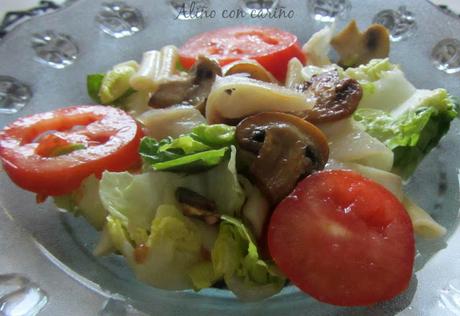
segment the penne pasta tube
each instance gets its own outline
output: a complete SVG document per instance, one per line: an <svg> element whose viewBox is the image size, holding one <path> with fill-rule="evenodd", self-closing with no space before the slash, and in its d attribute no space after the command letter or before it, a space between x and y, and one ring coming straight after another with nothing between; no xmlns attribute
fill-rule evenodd
<svg viewBox="0 0 460 316"><path fill-rule="evenodd" d="M294 88L298 85L302 83L304 80L302 74L303 65L302 64L299 59L295 58L293 58L289 61L288 65L285 83L285 86L289 88Z"/></svg>
<svg viewBox="0 0 460 316"><path fill-rule="evenodd" d="M160 51L155 50L144 52L141 64L137 72L131 77L130 82L131 87L136 90L154 92L158 89L160 84L164 82L176 72L176 65L179 58L177 48L174 46L171 45L163 47Z"/></svg>

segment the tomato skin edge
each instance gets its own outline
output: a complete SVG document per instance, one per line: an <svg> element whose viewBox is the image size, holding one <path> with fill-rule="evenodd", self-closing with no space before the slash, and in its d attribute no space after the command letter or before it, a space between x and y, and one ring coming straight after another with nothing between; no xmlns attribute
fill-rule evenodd
<svg viewBox="0 0 460 316"><path fill-rule="evenodd" d="M279 81L284 82L286 75L288 62L293 58L298 58L302 64L306 64L306 59L296 35L291 33L274 28L269 28L265 30L260 27L239 26L220 29L210 32L201 33L190 38L179 50L179 56L181 64L185 69L190 69L194 64L199 54L197 52L191 53L189 45L193 45L194 42L200 42L204 35L214 36L221 31L224 37L229 33L237 31L244 31L249 32L253 30L261 32L280 32L285 34L282 35L289 37L289 44L281 47L276 51L267 52L256 55L240 56L227 56L223 55L217 56L213 55L207 56L214 59L222 66L226 65L237 60L248 59L257 61Z"/></svg>
<svg viewBox="0 0 460 316"><path fill-rule="evenodd" d="M402 277L397 280L386 280L383 285L377 283L375 289L370 288L368 297L354 297L353 295L340 297L334 297L334 293L341 292L336 290L332 294L319 291L322 277L317 275L311 277L307 276L313 272L309 271L297 272L295 271L303 269L288 263L286 268L286 261L309 262L301 260L315 260L315 255L300 255L300 259L293 260L286 257L282 257L293 253L297 254L301 249L294 250L289 238L283 237L289 234L295 234L294 238L300 238L301 234L293 232L299 226L288 229L280 229L287 223L279 219L288 216L295 217L296 221L306 220L307 216L298 216L302 213L295 209L300 207L298 201L303 198L300 190L300 184L288 197L279 204L273 213L268 229L267 240L270 253L274 261L283 273L300 289L316 299L325 303L341 306L367 306L394 298L408 288L413 274L413 266L415 255L415 242L411 220L401 203L386 189L380 186L384 196L394 199L399 210L403 210L403 213L397 212L398 219L394 220L402 227L400 233L392 236L404 236L406 240L400 240L401 244L396 240L392 241L399 249L394 253L402 255L404 266L396 269L395 275ZM336 257L332 256L328 259L327 254L323 249L321 253L326 261ZM382 254L383 262L392 262L389 269L394 266L395 260L386 260ZM315 224L308 224L307 230L315 229ZM304 251L312 253L320 249L305 249ZM322 171L320 173L333 173L337 171ZM375 280L379 280L379 275L374 275ZM278 211L278 209L285 207L285 211ZM328 271L323 269L320 266L319 271ZM362 249L364 256L367 249ZM360 280L356 280L358 288ZM359 177L369 180L355 173ZM377 292L374 296L373 290ZM288 223L293 221L288 219ZM288 207L292 210L290 213ZM338 286L343 283L337 283ZM302 241L298 243L302 245ZM337 263L339 267L342 265Z"/></svg>
<svg viewBox="0 0 460 316"><path fill-rule="evenodd" d="M0 132L0 158L2 162L3 168L10 178L15 184L23 189L30 191L42 196L53 196L66 194L71 192L79 187L81 182L87 177L94 174L96 177L100 177L103 171L107 170L112 171L124 171L132 167L138 166L141 161L138 151L140 140L143 136L143 131L139 124L130 116L127 113L123 112L122 116L131 122L131 129L135 127L135 133L133 129L133 136L130 140L116 148L115 152L109 152L107 156L96 157L96 160L85 163L74 165L63 170L48 168L40 170L40 159L34 158L36 162L26 162L26 156L21 162L21 152L17 151L8 144L8 142L21 140L24 136L21 130L21 124L25 124L24 128L29 128L25 122L32 121L32 131L34 124L40 124L40 117L45 115L48 119L53 114L62 112L66 113L73 110L85 109L87 111L94 109L107 109L108 113L114 110L119 116L122 111L118 109L112 108L106 106L96 105L87 106L86 105L63 108L48 112L35 114L25 117L19 119L6 126L4 130ZM45 160L60 159L59 155L58 157L40 158Z"/></svg>
<svg viewBox="0 0 460 316"><path fill-rule="evenodd" d="M137 167L141 162L141 157L137 154L126 156L122 159L118 159L117 161L125 160L125 158L132 161L132 166L128 168L124 167L119 168L117 163L111 163L106 166L105 169L98 172L88 173L81 176L66 179L66 185L65 187L61 185L61 181L55 185L51 185L43 186L43 182L51 183L57 174L46 174L37 172L34 176L37 180L31 180L31 174L23 171L10 161L2 158L3 168L13 182L19 187L23 189L40 195L49 196L58 196L67 194L78 188L83 180L89 176L93 175L100 179L104 171L119 172L125 171L129 169ZM137 141L125 149L136 148L138 151L140 141ZM138 133L137 139L143 138L143 133ZM77 167L67 171L72 174L74 169L81 169ZM60 173L60 177L66 178L66 174Z"/></svg>
<svg viewBox="0 0 460 316"><path fill-rule="evenodd" d="M258 62L268 71L280 82L284 82L286 77L287 71L287 66L289 62L292 58L298 58L303 65L305 65L307 59L301 50L299 43L298 43L286 49L292 51L292 55L283 52L279 52L279 57L276 64L272 64L271 59L271 55L254 58L248 58ZM181 55L180 58L181 65L186 69L191 69L195 63L196 58L186 57ZM240 59L234 58L230 58L222 60L216 60L220 66L224 66Z"/></svg>

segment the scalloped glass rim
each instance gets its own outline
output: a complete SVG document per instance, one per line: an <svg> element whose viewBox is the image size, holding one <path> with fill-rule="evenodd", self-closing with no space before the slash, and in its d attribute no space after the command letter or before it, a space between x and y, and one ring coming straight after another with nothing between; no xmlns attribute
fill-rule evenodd
<svg viewBox="0 0 460 316"><path fill-rule="evenodd" d="M457 161L460 151L456 137L460 132L460 125L456 121L452 130L439 147L423 162L415 176L408 185L408 193L423 206L433 211L434 216L448 227L448 235L443 240L418 243L419 253L417 257L416 272L408 291L395 299L369 308L341 308L319 303L291 287L285 288L282 293L260 303L243 304L237 301L228 292L220 290L206 290L200 293L188 292L170 292L154 289L135 280L132 274L117 257L95 258L90 254L97 234L80 219L58 213L50 203L36 206L33 195L14 187L1 173L0 192L1 202L17 223L34 236L37 245L46 256L63 271L102 297L114 297L128 300L130 304L141 310L165 314L218 313L224 315L239 312L254 312L275 315L298 314L306 310L312 315L354 313L367 314L423 311L435 315L441 312L453 312L441 306L442 290L460 277L460 270L447 262L456 262L460 247L460 236L456 229L458 224L458 185L456 172L460 165ZM132 36L117 40L98 30L94 22L94 17L103 1L79 0L58 11L30 20L19 26L0 42L0 58L6 62L0 63L0 74L14 77L30 85L34 93L32 100L21 112L8 116L0 114L0 123L4 125L19 116L47 110L69 103L90 103L85 93L84 78L87 73L103 71L121 60L138 59L143 51L170 43L179 45L189 36L215 27L243 23L243 20L233 21L218 19L204 23L200 20L176 20L164 0L154 4L139 0L131 0L129 4L140 9L145 17L146 29ZM443 86L453 91L458 88L458 75L449 75L436 69L430 61L431 48L442 38L459 36L460 21L435 10L428 3L414 0L403 3L413 12L420 27L412 37L393 46L391 59L401 64L407 75L417 87L433 88ZM64 69L53 69L33 60L33 52L30 46L31 33L51 29L70 35L81 49L79 59ZM314 22L306 10L306 0L291 0L288 7L296 9L296 17L291 20L244 20L244 23L263 24L282 27L296 34L304 41L324 24ZM383 9L397 9L402 1L369 2L365 7L355 0L349 16L355 16L361 26L369 24L374 14ZM211 5L218 11L225 7L239 8L239 0L215 2ZM449 187L443 195L437 191L443 174ZM165 23L174 28L175 32L158 32ZM345 21L337 20L338 28L344 27ZM443 20L443 23L432 24L433 19ZM82 293L68 293L77 299ZM94 306L95 313L103 306ZM280 3L287 6L286 1Z"/></svg>

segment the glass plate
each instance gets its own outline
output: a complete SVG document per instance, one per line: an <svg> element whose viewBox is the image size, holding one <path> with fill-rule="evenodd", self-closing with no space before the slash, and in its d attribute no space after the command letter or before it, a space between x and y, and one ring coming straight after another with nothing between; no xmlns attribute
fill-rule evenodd
<svg viewBox="0 0 460 316"><path fill-rule="evenodd" d="M167 292L150 287L137 281L119 257L113 256L97 258L90 254L99 235L81 219L58 212L51 203L36 205L34 195L16 188L5 174L1 172L0 197L5 214L1 213L0 246L4 254L0 260L0 273L20 272L38 284L48 296L49 303L43 314L58 314L85 315L99 313L103 315L141 315L126 303L147 314L166 315L218 314L231 315L238 313L260 315L388 315L396 314L413 315L454 315L460 313L460 235L458 228L459 190L457 172L460 165L459 122L455 121L450 132L423 162L406 187L409 195L449 230L444 239L434 241L418 240L415 273L408 290L394 300L366 308L340 308L320 303L301 293L295 287L287 287L279 295L259 303L244 304L238 301L229 292L222 290ZM226 9L237 9L242 1L210 1L210 9L216 10L216 18L178 19L167 1L132 1L128 3L142 12L145 29L135 32L143 27L132 20L133 11L122 14L111 12L120 27L129 26L126 32L135 35L118 38L109 35L98 27L95 17L102 9L103 1L81 0L55 13L33 19L19 26L0 43L0 76L13 77L30 86L31 101L19 112L10 115L0 114L0 126L4 125L18 117L67 105L91 103L86 93L86 74L105 71L115 64L130 59L140 59L142 52L169 44L179 45L192 35L218 27L240 24L251 24L276 26L297 34L301 42L305 42L313 32L325 25L313 18L306 0L272 1L294 12L293 18L254 18L224 19L219 16ZM443 87L456 94L460 87L459 74L448 74L437 69L431 59L432 48L442 39L459 37L460 19L446 15L426 1L404 1L407 10L413 13L417 26L406 39L392 43L391 60L401 65L407 76L417 88L432 88ZM384 1L352 1L348 14L339 15L336 26L341 29L349 18L355 18L361 27L369 25L376 13L387 9L398 10L403 1L388 0ZM318 1L333 11L347 3L343 1ZM57 273L50 268L49 261L60 268L61 273ZM34 36L48 30L54 30L54 34ZM55 33L67 35L52 39ZM126 20L120 24L119 16L124 16Z"/></svg>

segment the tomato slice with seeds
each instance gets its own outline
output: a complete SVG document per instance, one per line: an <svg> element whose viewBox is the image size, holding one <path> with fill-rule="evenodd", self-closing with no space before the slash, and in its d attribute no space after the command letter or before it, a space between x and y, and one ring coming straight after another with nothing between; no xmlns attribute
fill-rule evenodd
<svg viewBox="0 0 460 316"><path fill-rule="evenodd" d="M321 301L332 304L345 306L368 305L392 298L407 288L412 275L415 250L413 231L411 221L405 209L395 196L380 185L352 171L335 170L318 172L302 180L293 192L278 205L271 217L268 229L268 238L269 250L274 260L284 274L300 289Z"/></svg>
<svg viewBox="0 0 460 316"><path fill-rule="evenodd" d="M78 188L82 180L93 173L99 177L104 170L115 171L123 171L138 165L140 161L138 150L140 140L143 135L142 130L136 121L129 115L122 110L107 106L95 105L93 106L74 106L21 118L7 126L0 133L0 156L5 170L14 183L22 188L36 193L42 196L66 194Z"/></svg>
<svg viewBox="0 0 460 316"><path fill-rule="evenodd" d="M237 60L246 59L256 60L270 72L280 81L284 81L286 74L288 62L291 58L296 57L304 63L305 57L295 35L275 28L256 26L240 26L238 27L224 28L200 34L188 40L180 49L180 58L182 65L186 68L192 67L198 55L203 55L217 60L221 66L225 65Z"/></svg>

